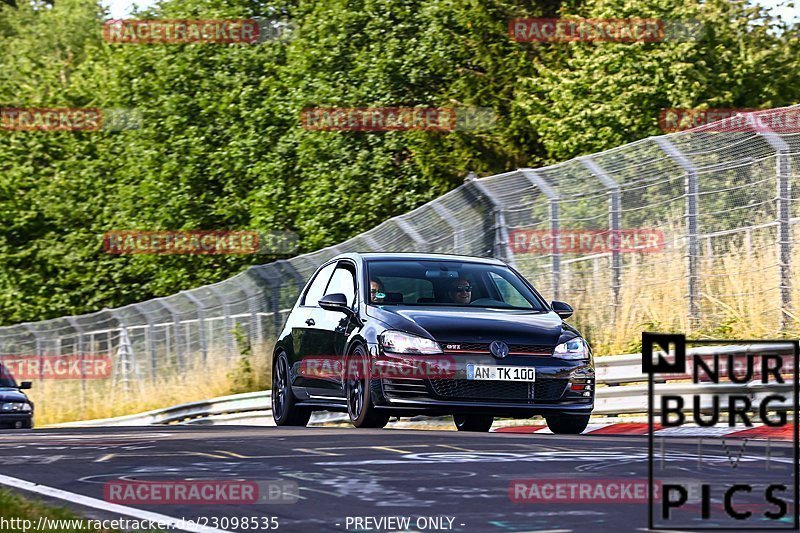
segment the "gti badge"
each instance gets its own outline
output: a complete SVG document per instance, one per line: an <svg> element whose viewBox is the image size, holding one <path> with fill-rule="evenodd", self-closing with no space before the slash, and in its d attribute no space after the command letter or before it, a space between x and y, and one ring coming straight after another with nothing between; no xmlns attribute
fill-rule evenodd
<svg viewBox="0 0 800 533"><path fill-rule="evenodd" d="M489 348L492 355L498 359L502 359L506 357L509 353L509 348L507 344L501 341L494 341L490 344Z"/></svg>

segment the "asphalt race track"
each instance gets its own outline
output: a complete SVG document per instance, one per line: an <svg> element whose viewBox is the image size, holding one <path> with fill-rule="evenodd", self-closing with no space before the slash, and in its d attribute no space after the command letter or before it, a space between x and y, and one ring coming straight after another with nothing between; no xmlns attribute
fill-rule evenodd
<svg viewBox="0 0 800 533"><path fill-rule="evenodd" d="M617 501L513 502L509 489L512 481L524 479L572 481L585 480L647 483L648 459L647 436L564 436L503 433L476 434L426 430L358 430L351 428L312 428L282 429L271 427L223 426L212 427L168 426L163 427L66 429L0 433L0 474L103 501L105 483L114 480L289 480L297 483L297 502L243 505L153 504L129 505L173 518L199 520L210 517L276 517L281 531L393 531L398 527L378 528L375 522L354 522L355 517L411 517L409 531L624 531L647 530L647 503ZM669 438L655 464L667 467L679 477L705 481L735 475L737 480L791 475L791 443L771 443L765 464L765 442L749 441L743 450L742 442L706 439L699 447L697 438ZM56 503L71 506L89 518L118 518L115 512L76 505L74 501Z"/></svg>

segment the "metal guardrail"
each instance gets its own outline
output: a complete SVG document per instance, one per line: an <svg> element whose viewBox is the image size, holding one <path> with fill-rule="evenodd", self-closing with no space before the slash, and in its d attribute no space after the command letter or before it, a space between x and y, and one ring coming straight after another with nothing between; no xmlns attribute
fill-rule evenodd
<svg viewBox="0 0 800 533"><path fill-rule="evenodd" d="M215 425L232 424L274 425L272 418L270 390L215 398L127 416L60 424L56 427L161 425L170 424ZM597 387L594 415L606 415L639 414L647 411L648 404L647 375L642 372L642 354L628 354L612 356L598 357L595 361ZM768 345L761 344L695 348L687 350L687 356L698 356L710 361L716 353L721 358L729 355L740 356L747 354L763 355L768 354L793 354L793 344L788 343ZM765 384L752 382L744 384L713 385L721 396L745 394L754 400L773 393L791 393L793 384L789 382L782 384ZM688 382L692 375L688 374L659 376L658 394L687 395L697 394L699 385ZM310 423L319 424L344 421L348 417L341 413L320 412L314 414ZM793 367L787 367L785 371L793 371Z"/></svg>

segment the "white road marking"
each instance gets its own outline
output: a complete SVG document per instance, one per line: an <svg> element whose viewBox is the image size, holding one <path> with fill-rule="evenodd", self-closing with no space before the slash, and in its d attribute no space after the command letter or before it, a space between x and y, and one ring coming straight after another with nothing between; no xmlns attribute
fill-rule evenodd
<svg viewBox="0 0 800 533"><path fill-rule="evenodd" d="M229 533L228 531L184 522L180 519L160 514L108 502L66 491L7 476L0 474L0 484L26 491L31 492L112 513L158 523L166 524L173 529L196 533Z"/></svg>

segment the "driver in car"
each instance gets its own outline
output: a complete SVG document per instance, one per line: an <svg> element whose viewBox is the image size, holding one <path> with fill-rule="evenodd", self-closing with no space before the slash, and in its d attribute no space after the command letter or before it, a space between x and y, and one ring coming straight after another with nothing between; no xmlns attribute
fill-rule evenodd
<svg viewBox="0 0 800 533"><path fill-rule="evenodd" d="M450 299L453 303L464 304L469 304L472 299L472 287L469 281L464 278L459 278L451 282L449 294Z"/></svg>
<svg viewBox="0 0 800 533"><path fill-rule="evenodd" d="M370 299L372 303L384 303L385 295L385 290L382 282L378 280L372 279L370 281Z"/></svg>

